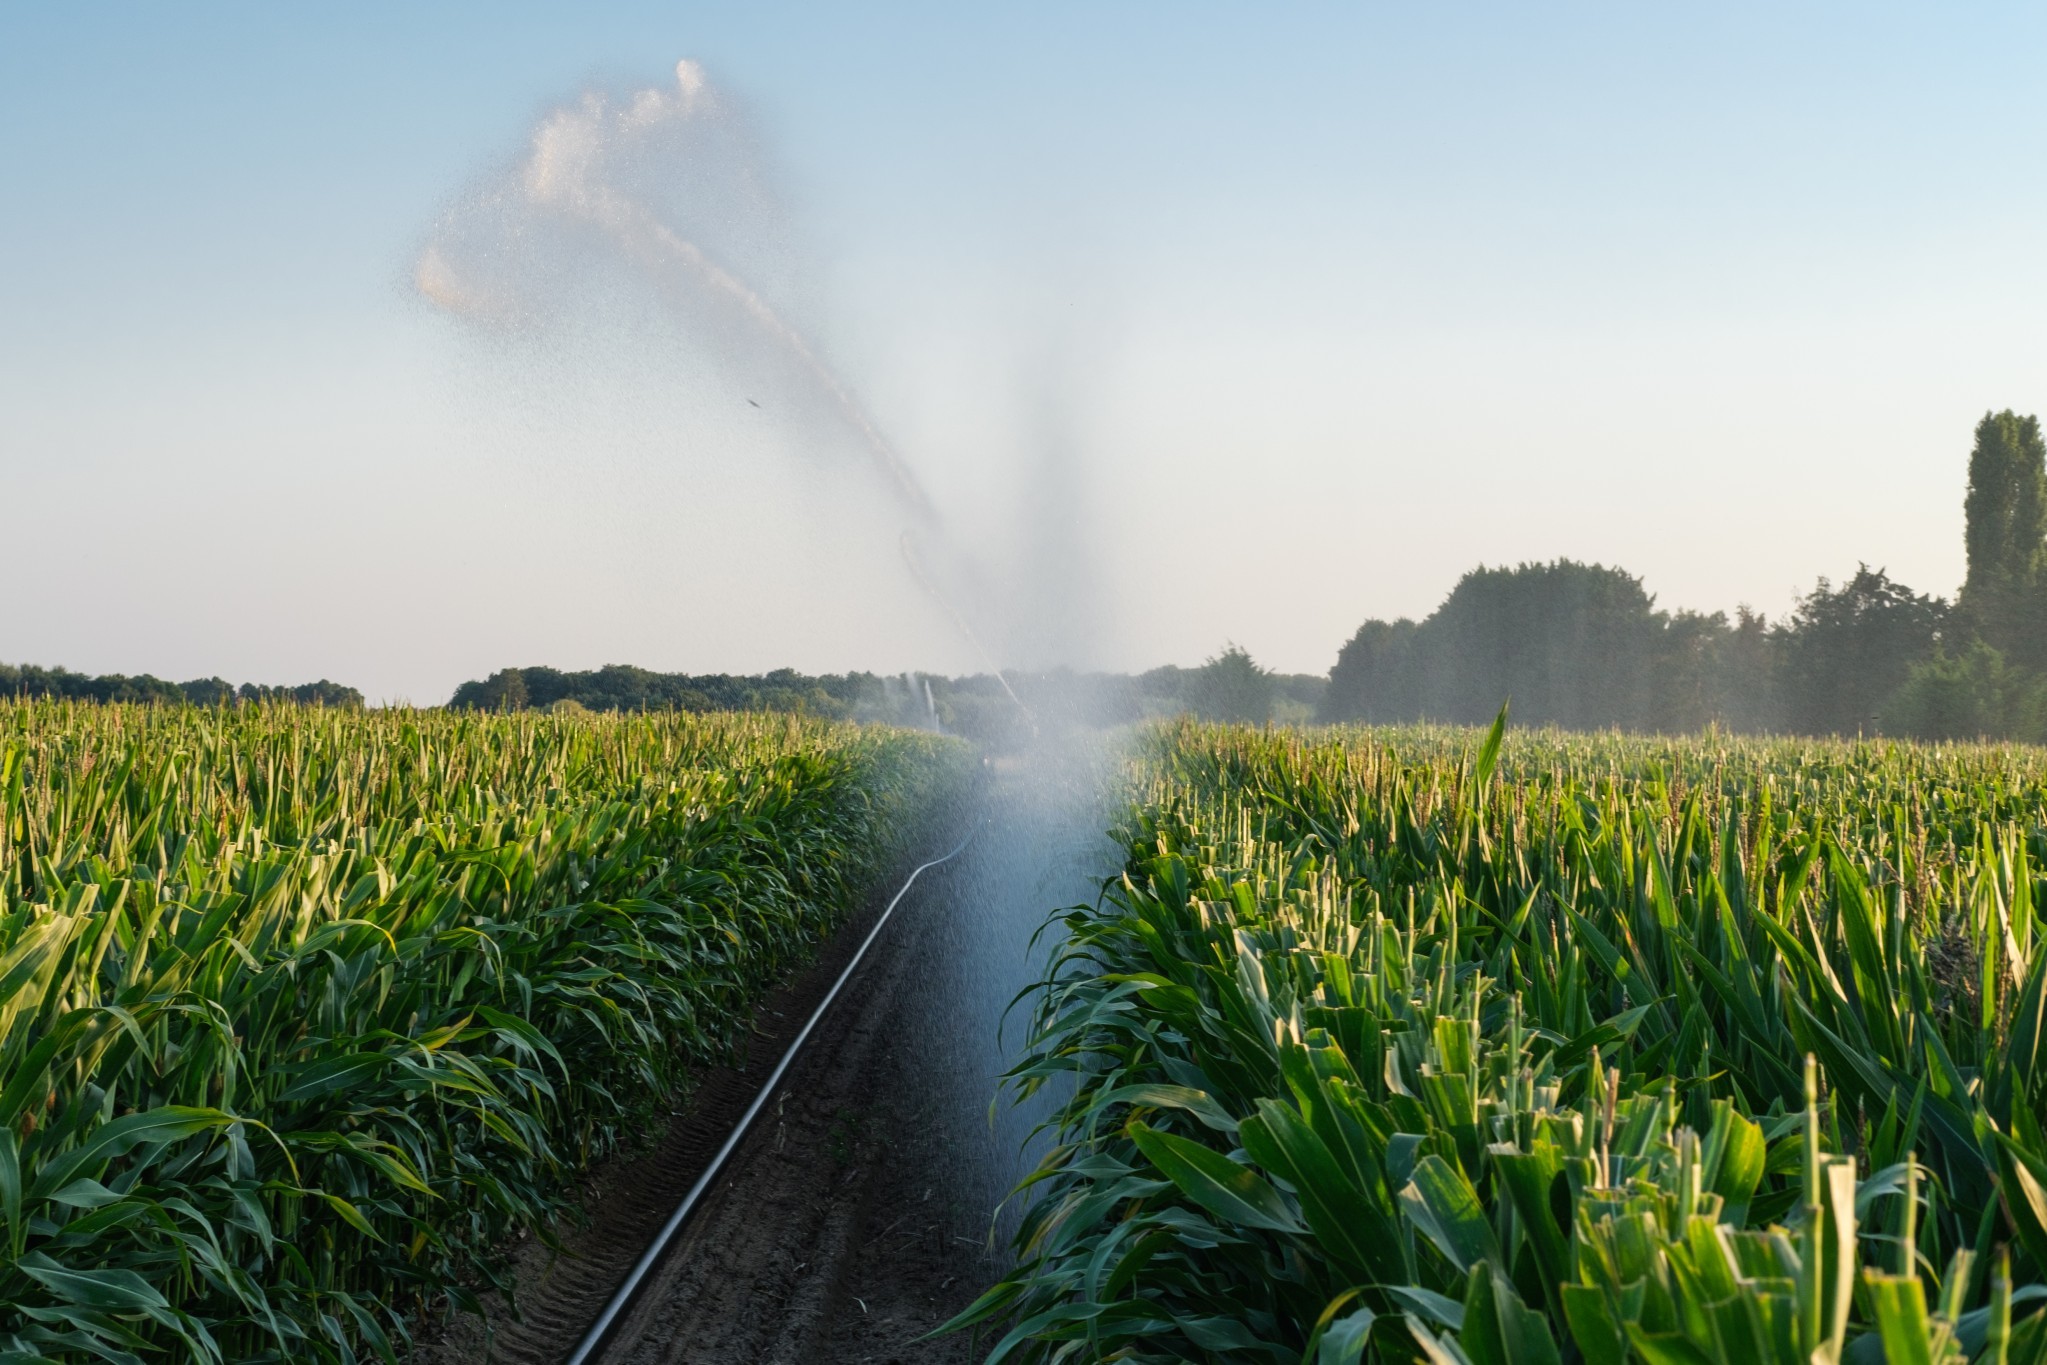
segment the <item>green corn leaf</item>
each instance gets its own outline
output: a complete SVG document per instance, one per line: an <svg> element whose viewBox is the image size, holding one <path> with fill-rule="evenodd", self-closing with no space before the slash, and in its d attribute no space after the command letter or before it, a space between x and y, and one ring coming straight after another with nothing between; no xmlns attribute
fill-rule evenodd
<svg viewBox="0 0 2047 1365"><path fill-rule="evenodd" d="M2034 1173L2021 1148L2002 1134L1995 1134L1994 1144L2003 1210L2020 1242L2037 1265L2047 1266L2047 1187Z"/></svg>
<svg viewBox="0 0 2047 1365"><path fill-rule="evenodd" d="M1448 1334L1439 1337L1417 1318L1409 1314L1404 1320L1415 1345L1428 1365L1475 1365L1454 1335Z"/></svg>
<svg viewBox="0 0 2047 1365"><path fill-rule="evenodd" d="M1738 1227L1746 1222L1749 1205L1764 1176L1769 1150L1761 1126L1735 1112L1732 1106L1720 1101L1714 1105L1712 1125L1706 1137L1704 1159L1706 1186L1725 1200L1724 1220Z"/></svg>
<svg viewBox="0 0 2047 1365"><path fill-rule="evenodd" d="M1097 1102L1104 1108L1117 1104L1145 1107L1177 1109L1186 1112L1212 1130L1233 1135L1237 1130L1237 1120L1230 1115L1206 1092L1189 1087L1151 1082L1118 1087L1102 1093Z"/></svg>
<svg viewBox="0 0 2047 1365"><path fill-rule="evenodd" d="M1132 1121L1127 1130L1147 1159L1188 1198L1228 1224L1291 1235L1306 1232L1275 1189L1250 1169L1199 1143Z"/></svg>
<svg viewBox="0 0 2047 1365"><path fill-rule="evenodd" d="M1481 801L1496 771L1506 729L1511 701L1503 703L1484 739L1476 756L1471 773L1471 788L1475 801Z"/></svg>
<svg viewBox="0 0 2047 1365"><path fill-rule="evenodd" d="M1491 1162L1513 1203L1522 1230L1532 1249L1546 1295L1553 1299L1570 1275L1572 1258L1568 1230L1574 1221L1567 1217L1560 1221L1551 1203L1552 1189L1562 1169L1560 1160L1552 1147L1537 1154L1522 1153L1503 1146L1493 1147Z"/></svg>
<svg viewBox="0 0 2047 1365"><path fill-rule="evenodd" d="M124 1155L141 1145L176 1142L231 1126L241 1120L220 1111L201 1107L168 1105L118 1118L97 1128L83 1144L42 1168L24 1196L29 1203L41 1203L84 1171Z"/></svg>
<svg viewBox="0 0 2047 1365"><path fill-rule="evenodd" d="M1239 1135L1250 1158L1292 1187L1308 1224L1325 1252L1357 1279L1388 1282L1406 1278L1408 1271L1396 1222L1355 1177L1291 1105L1261 1099L1257 1114L1240 1124Z"/></svg>
<svg viewBox="0 0 2047 1365"><path fill-rule="evenodd" d="M17 1267L62 1301L84 1308L129 1311L168 1308L168 1303L162 1295L136 1272L124 1269L73 1269L62 1265L40 1252L30 1252L17 1262Z"/></svg>
<svg viewBox="0 0 2047 1365"><path fill-rule="evenodd" d="M10 1240L9 1254L18 1259L22 1253L26 1232L22 1217L23 1196L18 1149L14 1133L5 1127L0 1127L0 1217L4 1217Z"/></svg>
<svg viewBox="0 0 2047 1365"><path fill-rule="evenodd" d="M1628 1357L1628 1337L1610 1309L1604 1292L1592 1285L1572 1284L1561 1287L1560 1298L1570 1337L1588 1365L1626 1365Z"/></svg>
<svg viewBox="0 0 2047 1365"><path fill-rule="evenodd" d="M1505 1278L1496 1277L1488 1265L1481 1261L1472 1268L1465 1298L1464 1324L1457 1337L1472 1365L1562 1365L1558 1348L1542 1316L1528 1307Z"/></svg>
<svg viewBox="0 0 2047 1365"><path fill-rule="evenodd" d="M1864 1284L1872 1309L1887 1365L1941 1365L1934 1353L1929 1320L1922 1285L1917 1277L1864 1273Z"/></svg>
<svg viewBox="0 0 2047 1365"><path fill-rule="evenodd" d="M1629 1322L1626 1326L1629 1342L1640 1359L1650 1365L1726 1365L1712 1359L1706 1352L1679 1333L1653 1333L1644 1330Z"/></svg>
<svg viewBox="0 0 2047 1365"><path fill-rule="evenodd" d="M305 1102L339 1092L354 1090L367 1084L391 1066L394 1059L387 1054L370 1052L351 1052L312 1063L299 1071L292 1081L278 1096L279 1103Z"/></svg>
<svg viewBox="0 0 2047 1365"><path fill-rule="evenodd" d="M1463 1326L1464 1308L1460 1301L1414 1284L1391 1284L1384 1286L1385 1292L1409 1314L1418 1315L1436 1327L1457 1331Z"/></svg>
<svg viewBox="0 0 2047 1365"><path fill-rule="evenodd" d="M1369 1309L1361 1308L1328 1324L1322 1331L1315 1348L1313 1365L1361 1365L1377 1316Z"/></svg>
<svg viewBox="0 0 2047 1365"><path fill-rule="evenodd" d="M1438 1155L1430 1154L1417 1163L1411 1182L1400 1191L1399 1200L1407 1217L1459 1271L1469 1272L1482 1261L1500 1262L1500 1251L1491 1225L1468 1178Z"/></svg>

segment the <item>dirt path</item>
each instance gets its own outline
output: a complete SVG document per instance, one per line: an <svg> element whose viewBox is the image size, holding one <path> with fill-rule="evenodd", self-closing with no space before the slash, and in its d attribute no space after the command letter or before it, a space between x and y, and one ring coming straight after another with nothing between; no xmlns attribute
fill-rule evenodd
<svg viewBox="0 0 2047 1365"><path fill-rule="evenodd" d="M933 1146L945 1129L927 1112L933 1101L914 1034L903 1025L925 976L911 935L889 935L888 951L867 966L783 1087L779 1101L735 1159L728 1175L619 1332L606 1365L666 1365L670 1362L967 1362L978 1358L964 1338L919 1340L966 1304L1000 1271L987 1242L990 1210L975 1205L952 1177L948 1153ZM933 905L904 906L907 930ZM938 880L925 896L940 902L951 887Z"/></svg>
<svg viewBox="0 0 2047 1365"><path fill-rule="evenodd" d="M1005 1262L989 1242L993 1210L1023 1169L1018 1147L1029 1117L1007 1112L991 1127L988 1107L1007 1056L996 1032L1003 1007L1033 972L1026 942L1053 906L1091 897L1099 861L1099 811L1053 785L999 777L977 814L983 831L965 855L920 877L698 1213L614 1334L606 1365L690 1362L723 1365L821 1361L965 1365L983 1354L971 1337L922 1339L990 1284ZM743 1067L711 1071L653 1150L599 1171L581 1201L589 1223L562 1233L566 1255L552 1256L536 1243L522 1249L515 1267L524 1320L514 1322L497 1302L489 1327L467 1318L414 1358L423 1365L481 1361L551 1365L564 1359L718 1146L858 945L899 877L825 948L818 963L763 1002Z"/></svg>

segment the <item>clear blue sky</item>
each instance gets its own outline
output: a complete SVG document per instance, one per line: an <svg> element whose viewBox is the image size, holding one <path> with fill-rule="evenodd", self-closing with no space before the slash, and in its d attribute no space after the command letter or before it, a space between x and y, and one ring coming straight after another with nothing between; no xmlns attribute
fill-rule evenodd
<svg viewBox="0 0 2047 1365"><path fill-rule="evenodd" d="M707 669L973 667L855 506L862 495L809 431L743 427L700 339L625 321L527 347L492 346L421 305L406 282L431 225L465 187L518 157L537 117L586 88L661 84L689 56L749 112L796 246L790 301L997 579L1032 561L1020 508L1049 502L1092 553L1036 609L1088 619L1075 659L1117 667L1196 661L1232 638L1277 667L1320 672L1364 616L1425 613L1470 565L1566 555L1626 565L1669 607L1786 609L1794 592L1869 560L1922 590L1951 592L1962 575L1960 510L1970 427L1987 407L2047 408L2046 12L2036 6L999 6L355 5L6 6L0 13L0 498L12 571L0 602L0 660L282 682L325 675L423 702L507 662Z"/></svg>

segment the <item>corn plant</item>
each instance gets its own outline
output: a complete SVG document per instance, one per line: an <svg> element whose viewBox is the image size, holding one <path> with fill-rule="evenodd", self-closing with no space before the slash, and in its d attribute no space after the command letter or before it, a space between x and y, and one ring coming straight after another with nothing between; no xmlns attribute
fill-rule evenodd
<svg viewBox="0 0 2047 1365"><path fill-rule="evenodd" d="M1016 1085L1072 1087L1053 1121L1059 1141L1025 1187L1018 1267L959 1320L1008 1325L990 1359L1628 1360L2038 1358L2047 1164L2035 1067L2043 977L2035 950L2043 835L2042 756L2034 751L1504 735L1504 719L1486 736L1440 729L1305 736L1177 725L1140 742L1127 869L1098 906L1069 911Z"/></svg>
<svg viewBox="0 0 2047 1365"><path fill-rule="evenodd" d="M251 707L215 710L0 703L0 1353L6 1360L396 1360L413 1316L494 1285L492 1251L514 1232L546 1231L574 1174L643 1130L695 1066L722 1056L755 993L810 949L962 779L958 747L922 736L779 718L468 716Z"/></svg>

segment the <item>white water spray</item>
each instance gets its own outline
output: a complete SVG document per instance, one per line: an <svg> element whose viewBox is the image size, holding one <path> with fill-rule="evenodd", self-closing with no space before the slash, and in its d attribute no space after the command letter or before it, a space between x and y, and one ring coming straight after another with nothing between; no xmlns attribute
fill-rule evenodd
<svg viewBox="0 0 2047 1365"><path fill-rule="evenodd" d="M747 328L789 362L814 394L859 441L905 522L898 541L905 567L1022 709L1023 705L961 603L936 580L931 562L956 563L959 555L944 543L935 509L916 477L854 395L807 338L743 278L673 220L694 210L717 218L760 194L743 128L694 61L679 62L671 89L642 89L621 100L592 92L544 117L518 165L444 216L415 264L414 287L435 306L485 325L522 326L543 310L550 271L529 268L539 243L572 228L590 229L685 317L693 317L708 299L744 319ZM680 193L680 215L662 204Z"/></svg>
<svg viewBox="0 0 2047 1365"><path fill-rule="evenodd" d="M663 220L657 209L613 176L654 152L673 150L677 143L732 142L729 118L697 63L685 59L677 64L674 90L643 89L621 104L594 93L549 114L535 131L528 155L508 182L483 201L500 232L516 237L532 227L521 218L555 216L595 226L645 275L669 292L702 288L737 306L765 338L796 362L799 370L866 447L897 501L921 524L936 520L931 504L915 477L841 379L824 363L804 334L779 315L752 287ZM458 262L466 246L472 258L488 233L478 233L473 203L445 221L418 260L413 279L420 293L441 308L485 321L517 311L515 291L476 277L488 273L488 261Z"/></svg>
<svg viewBox="0 0 2047 1365"><path fill-rule="evenodd" d="M952 1232L980 1237L985 1217L1029 1165L1019 1155L1051 1096L1029 1111L987 1105L998 1075L1015 1059L998 1028L1006 1004L1045 967L1035 934L1048 907L1089 899L1116 865L1114 848L1102 841L1104 757L1075 730L1063 730L1055 700L1043 735L975 624L999 619L998 643L1014 660L1020 643L1041 652L1035 664L1081 662L1065 653L1099 608L1079 521L1082 455L1067 433L1065 369L1047 363L1025 406L1043 420L1012 423L1042 458L1027 486L1003 502L1004 520L1022 532L1025 553L1007 576L970 572L989 553L986 535L963 555L910 468L793 316L775 254L778 219L762 190L743 122L691 62L678 64L673 85L619 97L590 93L545 115L517 160L451 207L420 252L412 278L420 295L447 312L496 331L536 332L557 324L591 267L623 277L695 333L743 342L748 365L767 361L796 407L812 402L856 440L886 496L902 565L1031 722L1030 762L1001 764L989 792L991 834L951 871L950 903L930 904L905 949L916 953L900 1031L901 1054L918 1062L913 1084L931 1097L920 1120L919 1157L964 1211ZM939 707L928 677L901 699L937 724Z"/></svg>

